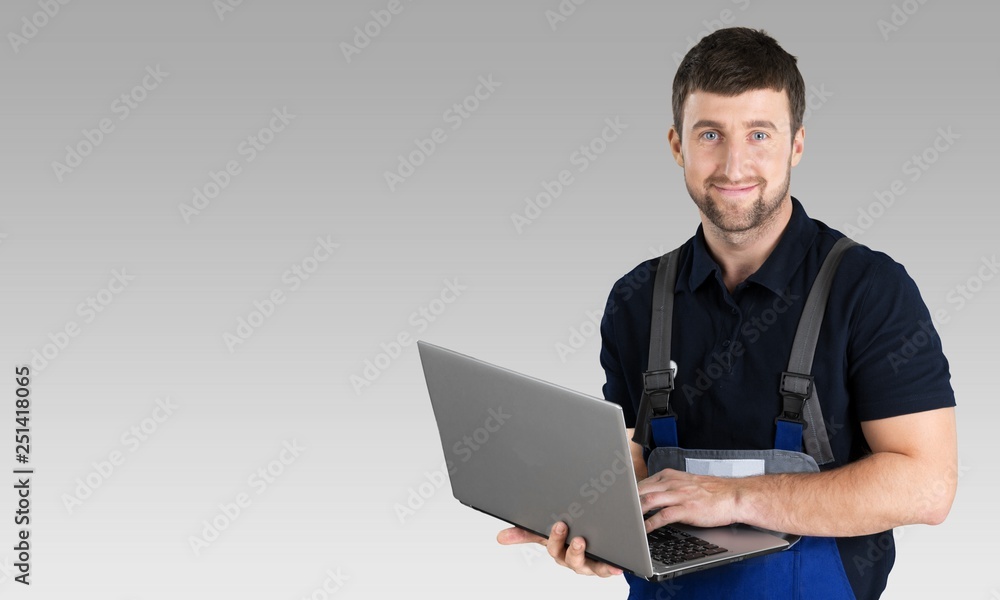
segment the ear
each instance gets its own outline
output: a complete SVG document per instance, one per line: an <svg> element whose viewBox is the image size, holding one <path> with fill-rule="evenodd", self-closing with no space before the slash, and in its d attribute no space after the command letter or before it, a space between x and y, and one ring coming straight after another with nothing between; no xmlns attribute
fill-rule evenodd
<svg viewBox="0 0 1000 600"><path fill-rule="evenodd" d="M796 166L799 162L801 160L804 149L804 139L805 133L804 126L800 126L793 139L792 147L791 166Z"/></svg>
<svg viewBox="0 0 1000 600"><path fill-rule="evenodd" d="M684 162L681 147L681 138L679 133L673 125L668 132L668 142L675 161L680 167L684 168Z"/></svg>

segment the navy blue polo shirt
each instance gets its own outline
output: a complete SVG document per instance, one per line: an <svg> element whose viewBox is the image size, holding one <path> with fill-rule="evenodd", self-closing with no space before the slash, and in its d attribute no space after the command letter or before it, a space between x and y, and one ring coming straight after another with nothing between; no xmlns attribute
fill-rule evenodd
<svg viewBox="0 0 1000 600"><path fill-rule="evenodd" d="M687 448L726 449L773 449L776 419L780 411L779 376L787 367L793 338L809 290L829 250L843 234L807 216L799 200L792 198L793 212L779 243L760 269L730 292L724 286L720 268L708 251L702 227L682 247L675 290L671 359L678 363L674 390L669 401L677 416L679 446ZM847 464L870 453L859 423L955 405L948 365L928 310L906 269L886 255L861 245L846 250L834 280L817 347L812 371L835 461L823 470ZM643 262L615 283L608 299L602 323L601 363L606 373L605 398L623 407L627 427L634 427L648 361L653 282L659 258ZM877 598L883 590L895 556L892 531L837 540L843 563L857 598Z"/></svg>

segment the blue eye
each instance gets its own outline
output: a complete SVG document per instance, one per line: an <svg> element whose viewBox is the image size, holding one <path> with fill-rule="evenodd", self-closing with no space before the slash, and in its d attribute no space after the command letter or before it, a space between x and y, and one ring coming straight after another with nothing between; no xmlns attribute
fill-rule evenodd
<svg viewBox="0 0 1000 600"><path fill-rule="evenodd" d="M709 131L702 134L703 138L710 141L714 141L718 138L718 134L715 132Z"/></svg>
<svg viewBox="0 0 1000 600"><path fill-rule="evenodd" d="M767 139L768 135L764 132L754 132L752 135L754 140L758 141L762 141L766 139Z"/></svg>

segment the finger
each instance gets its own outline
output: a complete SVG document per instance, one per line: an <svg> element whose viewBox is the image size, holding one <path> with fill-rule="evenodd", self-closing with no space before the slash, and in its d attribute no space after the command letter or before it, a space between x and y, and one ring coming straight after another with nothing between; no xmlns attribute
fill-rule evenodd
<svg viewBox="0 0 1000 600"><path fill-rule="evenodd" d="M671 479L684 472L669 468L664 468L642 480L643 481L662 481Z"/></svg>
<svg viewBox="0 0 1000 600"><path fill-rule="evenodd" d="M669 506L661 509L656 513L645 519L645 529L647 534L658 528L671 523L679 522L681 519L682 509L678 506Z"/></svg>
<svg viewBox="0 0 1000 600"><path fill-rule="evenodd" d="M604 578L608 577L619 576L623 574L623 570L603 562L593 561L597 563L592 568L598 576Z"/></svg>
<svg viewBox="0 0 1000 600"><path fill-rule="evenodd" d="M564 523L559 521L552 526L549 537L546 544L548 552L559 564L564 565L565 550L566 538L568 534L568 526Z"/></svg>
<svg viewBox="0 0 1000 600"><path fill-rule="evenodd" d="M588 561L585 555L585 541L581 537L576 537L571 542L565 554L565 561L567 566L579 574L590 575L596 574L591 567L587 564Z"/></svg>
<svg viewBox="0 0 1000 600"><path fill-rule="evenodd" d="M683 479L688 473L671 469L664 469L649 477L638 482L637 486L640 494L660 490L667 489L672 482Z"/></svg>
<svg viewBox="0 0 1000 600"><path fill-rule="evenodd" d="M586 543L584 539L580 537L576 537L572 541L566 553L566 565L579 574L593 575L604 577L616 576L622 574L622 570L606 563L586 557Z"/></svg>
<svg viewBox="0 0 1000 600"><path fill-rule="evenodd" d="M682 497L677 491L671 490L661 490L659 491L649 491L644 494L640 494L640 507L643 514L665 507L682 503Z"/></svg>
<svg viewBox="0 0 1000 600"><path fill-rule="evenodd" d="M501 544L506 545L528 543L538 543L544 545L547 543L547 539L543 537L519 527L512 527L500 531L497 535L497 541Z"/></svg>

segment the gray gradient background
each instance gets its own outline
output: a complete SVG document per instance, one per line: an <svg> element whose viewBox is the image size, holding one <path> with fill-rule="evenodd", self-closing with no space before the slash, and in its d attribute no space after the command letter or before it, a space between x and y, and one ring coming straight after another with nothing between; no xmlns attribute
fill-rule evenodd
<svg viewBox="0 0 1000 600"><path fill-rule="evenodd" d="M906 264L932 310L944 309L951 320L940 328L958 399L962 474L952 514L943 526L898 529L898 558L885 597L1000 598L995 546L997 481L995 464L998 283L989 281L961 309L947 297L996 252L995 188L998 86L997 5L929 1L885 40L875 22L890 18L894 2L810 3L717 0L703 3L586 2L553 31L544 14L559 2L411 2L349 63L340 49L387 1L331 3L246 0L221 20L209 1L77 1L63 7L26 46L0 49L3 208L0 218L3 391L12 397L14 364L26 362L72 319L82 332L32 379L32 587L13 583L13 402L5 404L0 505L0 592L4 597L161 598L303 598L321 589L328 571L348 577L332 598L404 597L427 591L440 598L625 597L624 581L578 577L541 556L494 543L502 523L458 505L446 485L401 523L396 513L443 460L415 347L409 344L372 385L356 393L349 380L402 332L600 396L599 335L562 361L555 348L603 304L613 281L640 261L687 240L699 221L666 145L674 61L727 8L734 24L764 27L797 57L807 83L833 94L808 118L805 157L793 173L792 190L812 216L842 229L898 178L908 191L856 238ZM521 234L509 218L570 164L570 155L616 117L629 128ZM231 159L244 169L201 214L185 224L177 208ZM50 165L107 116L117 127L76 170L58 182ZM382 175L439 126L448 137L411 177L390 192ZM230 352L222 338L276 287L288 298L245 343ZM251 164L235 148L282 106L297 117ZM200 557L187 542L241 492L253 501ZM69 513L62 500L115 449L127 459L82 505ZM109 107L157 65L170 74L127 119L119 121ZM75 308L123 268L136 279L87 325ZM311 254L320 235L340 246L297 291L290 291L281 273ZM914 183L901 166L949 127L962 137ZM247 480L293 439L307 449L259 496ZM489 75L502 85L455 131L442 116ZM146 419L163 396L179 408L132 453L121 434ZM409 320L454 278L467 288L425 331ZM16 32L40 7L32 0L15 0L0 7L0 31Z"/></svg>

